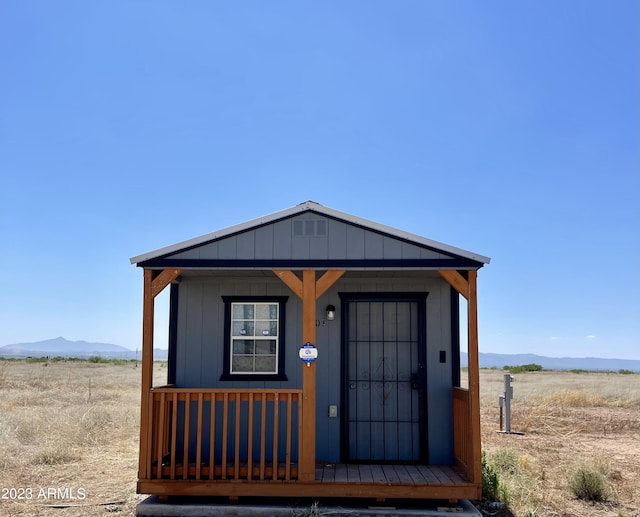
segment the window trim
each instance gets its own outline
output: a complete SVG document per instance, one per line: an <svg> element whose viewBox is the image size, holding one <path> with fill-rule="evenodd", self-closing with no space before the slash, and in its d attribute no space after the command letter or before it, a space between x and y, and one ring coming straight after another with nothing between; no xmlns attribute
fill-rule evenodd
<svg viewBox="0 0 640 517"><path fill-rule="evenodd" d="M220 378L220 381L287 381L285 370L285 354L286 304L289 296L221 296L225 305L224 312L224 339L223 362L223 372ZM232 314L231 309L233 303L278 303L279 307L277 365L277 373L230 373L232 339L231 341L231 330Z"/></svg>

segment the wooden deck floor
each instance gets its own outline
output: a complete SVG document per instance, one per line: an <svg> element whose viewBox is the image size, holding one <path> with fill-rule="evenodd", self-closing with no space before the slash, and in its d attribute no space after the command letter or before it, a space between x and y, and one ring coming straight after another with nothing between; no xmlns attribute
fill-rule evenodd
<svg viewBox="0 0 640 517"><path fill-rule="evenodd" d="M324 463L316 465L315 476L315 481L322 483L370 483L388 485L437 485L444 484L449 485L464 484L468 482L462 472L449 465L429 466L425 465ZM189 463L187 479L201 479L205 481L234 480L239 481L246 480L248 472L246 464L239 465L237 470L233 464L227 465L224 480L222 476L222 467L217 466L210 475L209 465L203 464L197 469L196 463ZM252 470L252 480L289 481L296 481L298 473L297 465L293 464L287 477L284 464L278 465L278 473L273 480L273 468L271 464L265 466L255 463ZM163 478L183 479L184 468L182 463L178 463L175 468L175 472L171 476L171 469L167 464L162 467ZM158 474L155 465L152 470L154 477ZM238 480L235 474L239 474L243 479Z"/></svg>
<svg viewBox="0 0 640 517"><path fill-rule="evenodd" d="M316 481L323 483L368 483L388 485L452 485L469 483L459 471L450 466L401 465L397 464L340 464L320 464L316 466Z"/></svg>
<svg viewBox="0 0 640 517"><path fill-rule="evenodd" d="M315 480L307 481L276 479L253 479L249 480L229 479L184 479L180 476L175 479L160 479L138 480L138 493L166 496L174 495L197 496L217 496L221 495L233 497L245 496L302 497L357 497L381 499L387 498L454 499L471 499L478 498L480 494L480 487L468 481L460 471L449 465L353 464L335 463L325 463L316 465ZM205 476L208 468L202 465L201 472ZM181 474L183 466L179 465L176 471ZM195 471L195 466L189 465L189 472ZM234 469L233 465L227 465L228 470Z"/></svg>

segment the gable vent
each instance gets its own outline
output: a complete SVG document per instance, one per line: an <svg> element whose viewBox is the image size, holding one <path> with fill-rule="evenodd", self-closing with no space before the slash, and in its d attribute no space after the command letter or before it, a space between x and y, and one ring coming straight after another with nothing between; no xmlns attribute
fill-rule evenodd
<svg viewBox="0 0 640 517"><path fill-rule="evenodd" d="M293 237L323 237L327 236L327 220L293 220Z"/></svg>

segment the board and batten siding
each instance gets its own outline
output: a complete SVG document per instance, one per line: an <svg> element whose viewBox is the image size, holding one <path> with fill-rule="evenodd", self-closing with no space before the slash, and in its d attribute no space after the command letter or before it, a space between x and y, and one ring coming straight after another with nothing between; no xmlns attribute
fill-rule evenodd
<svg viewBox="0 0 640 517"><path fill-rule="evenodd" d="M308 213L292 218L286 219L229 236L186 250L167 255L171 259L220 260L331 260L335 259L360 260L445 259L452 258L442 253L380 233L313 213Z"/></svg>
<svg viewBox="0 0 640 517"><path fill-rule="evenodd" d="M301 388L301 362L298 356L298 348L303 344L301 323L302 303L278 278L263 277L221 276L211 277L199 276L184 276L179 285L177 314L175 382L177 387L196 388L244 387L259 388ZM452 353L450 307L451 288L434 271L422 275L381 277L346 275L318 300L317 347L320 355L316 363L317 375L317 436L316 452L318 461L340 462L340 442L341 418L346 418L346 412L341 409L341 344L340 293L381 292L429 292L426 303L427 417L429 463L445 464L453 462L452 425ZM224 307L223 296L289 296L286 306L285 354L285 373L288 381L265 382L261 381L219 381L223 372L224 320ZM324 321L324 308L329 304L335 305L338 309L335 321ZM338 418L328 418L329 405L339 405ZM440 363L440 351L446 353L446 363Z"/></svg>

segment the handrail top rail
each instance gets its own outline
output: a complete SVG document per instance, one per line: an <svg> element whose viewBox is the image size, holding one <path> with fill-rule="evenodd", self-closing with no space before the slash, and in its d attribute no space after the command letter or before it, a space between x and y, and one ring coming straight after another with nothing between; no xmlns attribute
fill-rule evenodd
<svg viewBox="0 0 640 517"><path fill-rule="evenodd" d="M260 394L264 393L289 394L302 394L302 389L289 389L267 388L179 388L168 386L152 387L150 392L159 393L201 393L222 394L226 393L235 394Z"/></svg>

